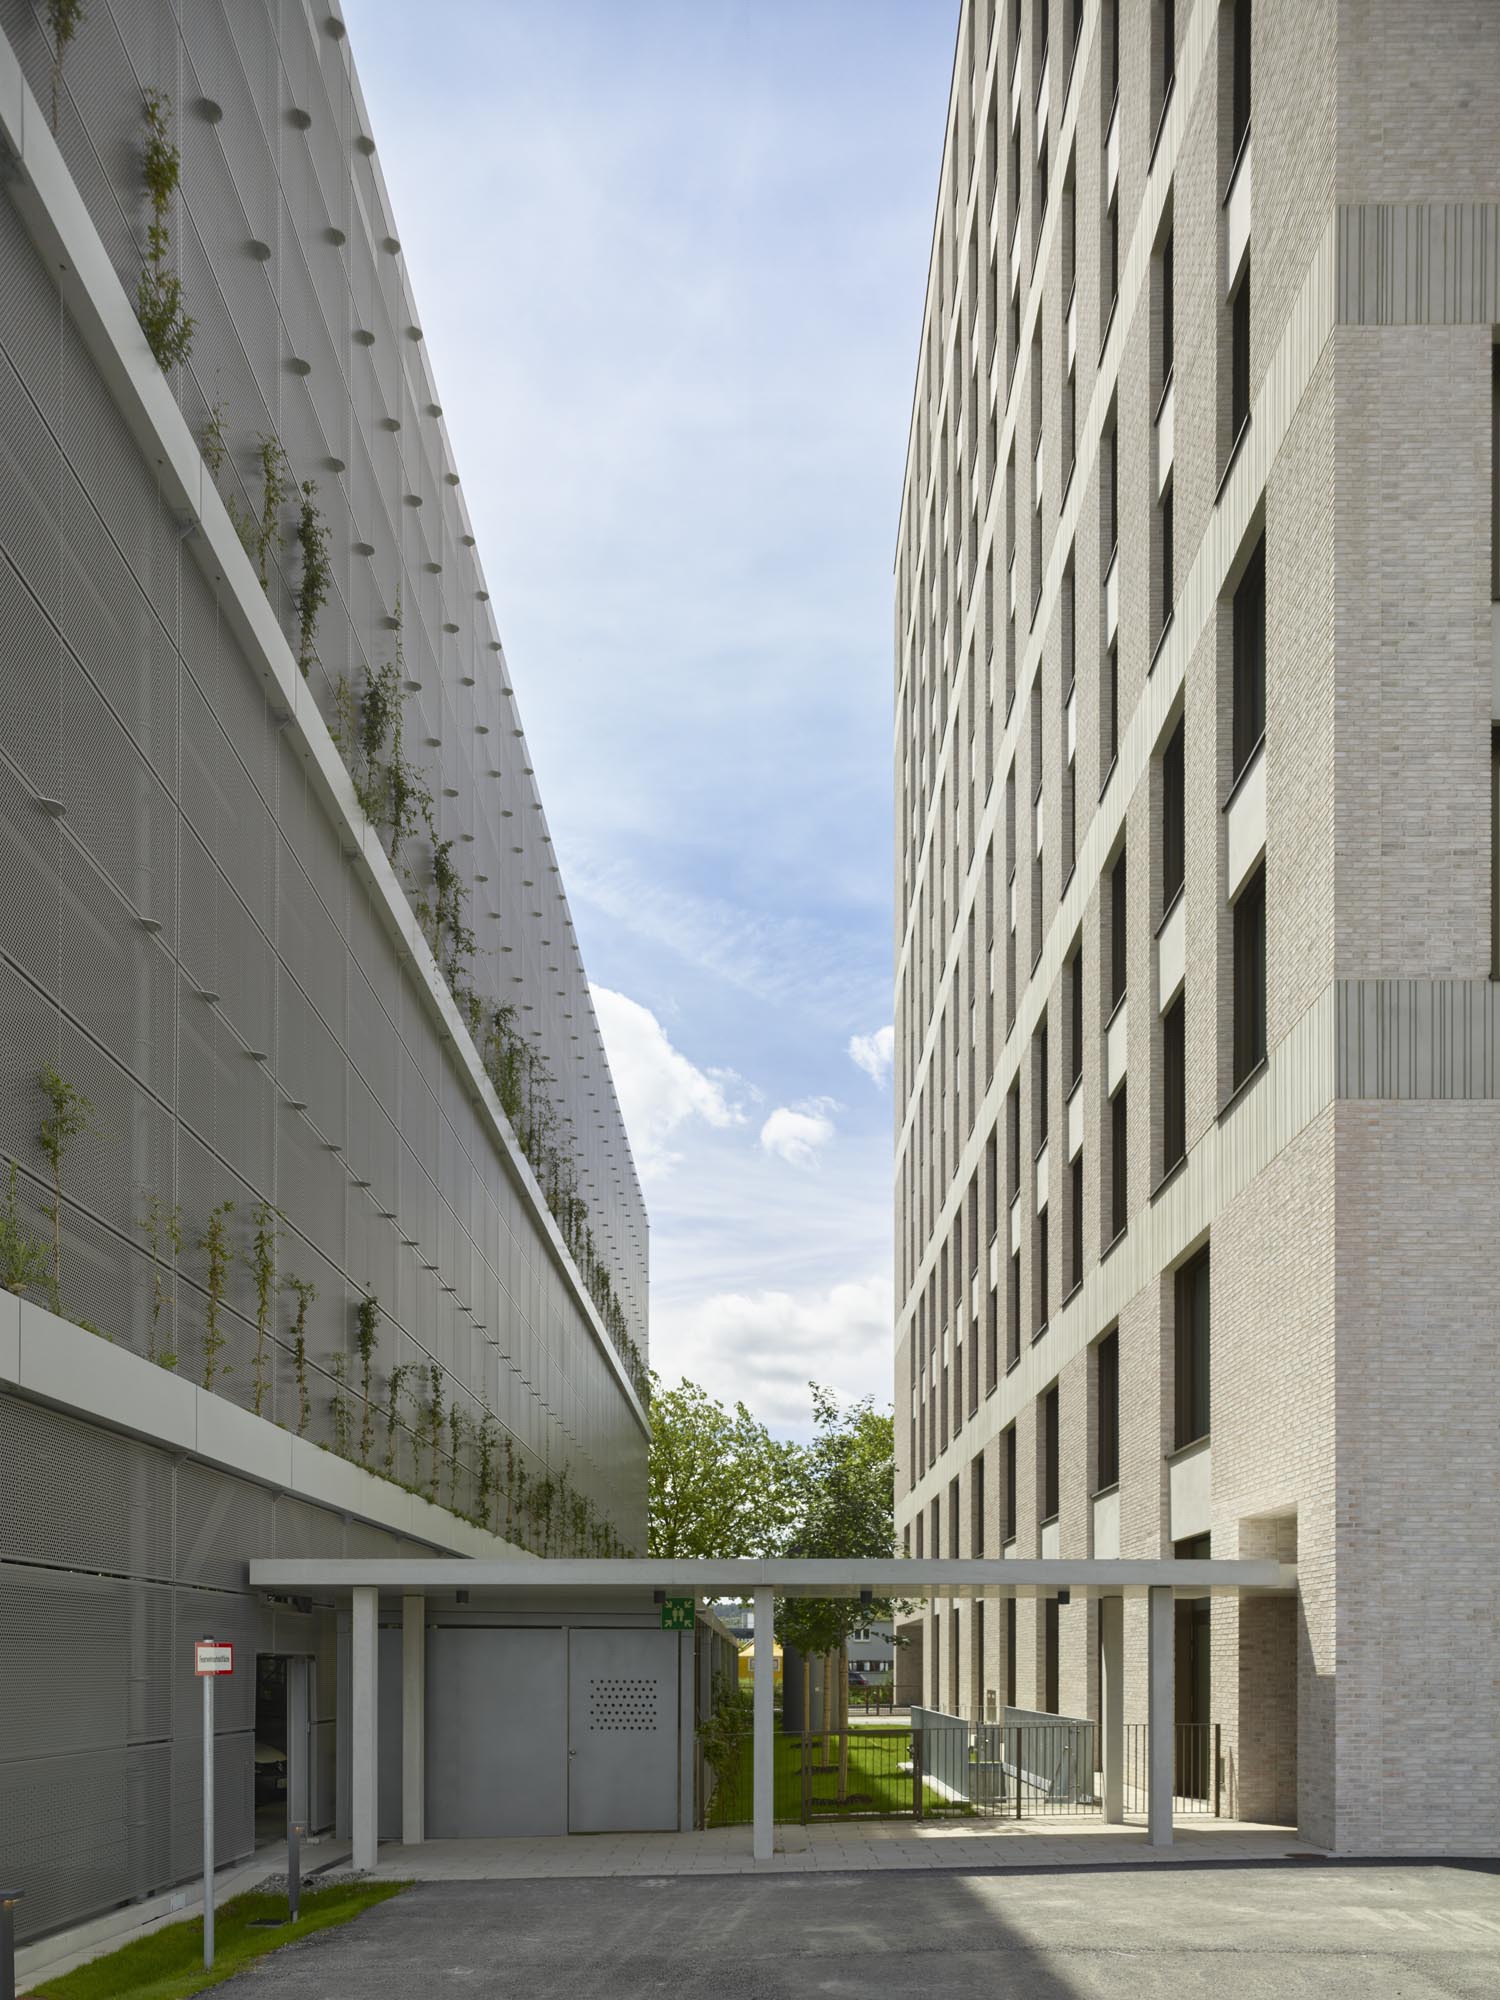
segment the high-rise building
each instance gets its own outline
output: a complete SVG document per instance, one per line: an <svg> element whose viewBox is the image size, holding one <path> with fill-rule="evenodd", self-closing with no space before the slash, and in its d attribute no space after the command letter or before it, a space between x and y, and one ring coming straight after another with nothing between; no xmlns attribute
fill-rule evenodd
<svg viewBox="0 0 1500 2000"><path fill-rule="evenodd" d="M337 0L91 0L83 11L0 0L0 1178L0 1341L0 1884L24 1878L23 1938L179 1883L197 1867L199 1716L190 1642L206 1633L236 1643L238 1667L218 1707L219 1858L247 1853L261 1802L277 1825L287 1661L305 1661L311 1824L335 1820L339 1641L332 1612L251 1598L244 1564L253 1555L603 1554L644 1548L648 1226L371 128Z"/></svg>
<svg viewBox="0 0 1500 2000"><path fill-rule="evenodd" d="M1278 1556L1298 1564L1298 1596L1178 1604L1177 1715L1227 1813L1290 1824L1339 1849L1459 1852L1500 1846L1494 1551L1500 1540L1500 1087L1497 729L1500 693L1496 327L1500 300L1500 10L1448 0L962 0L896 557L897 1528L912 1555ZM928 1703L981 1718L990 1704L1098 1718L1098 1605L1075 1600L934 1606L913 1624ZM1127 1716L1145 1717L1144 1644L1128 1646Z"/></svg>

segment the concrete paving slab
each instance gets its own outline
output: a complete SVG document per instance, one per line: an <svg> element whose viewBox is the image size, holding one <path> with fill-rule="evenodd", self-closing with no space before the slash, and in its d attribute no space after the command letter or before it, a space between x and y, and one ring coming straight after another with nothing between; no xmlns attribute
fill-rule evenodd
<svg viewBox="0 0 1500 2000"><path fill-rule="evenodd" d="M1315 1863L970 1874L959 1871L795 1875L423 1883L344 1928L287 1948L221 1988L228 2000L388 2000L460 1994L478 2000L574 2000L581 1994L616 2000L733 1991L736 2000L810 2000L812 1996L877 1993L885 2000L984 1995L989 2000L1124 2000L1171 1994L1174 2000L1489 2000L1500 1987L1500 1880L1495 1871L1452 1864L1365 1866Z"/></svg>

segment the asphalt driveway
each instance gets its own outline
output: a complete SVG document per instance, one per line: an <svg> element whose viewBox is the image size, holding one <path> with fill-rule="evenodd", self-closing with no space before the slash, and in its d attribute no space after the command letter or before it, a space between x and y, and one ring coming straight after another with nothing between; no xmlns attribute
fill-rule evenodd
<svg viewBox="0 0 1500 2000"><path fill-rule="evenodd" d="M1122 1996L1265 2000L1493 2000L1500 1991L1500 1873L1450 1864L1378 1867L1299 1863L1279 1867L1153 1868L970 1875L926 1870L896 1873L423 1883L342 1928L276 1953L218 1989L235 2000L444 2000L444 1996L515 1996L515 2000L636 2000L636 1996L693 1996L693 2000L796 2000L804 1996L1012 1996L1019 2000L1120 2000Z"/></svg>

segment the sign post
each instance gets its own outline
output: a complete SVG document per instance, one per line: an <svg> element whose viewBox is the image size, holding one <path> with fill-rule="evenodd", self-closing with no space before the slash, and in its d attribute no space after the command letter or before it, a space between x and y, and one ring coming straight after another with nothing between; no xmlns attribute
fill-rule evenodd
<svg viewBox="0 0 1500 2000"><path fill-rule="evenodd" d="M203 1860L204 1882L203 1957L205 1970L213 1968L215 1953L214 1920L214 1684L216 1677L233 1673L233 1644L206 1638L194 1644L194 1671L203 1683Z"/></svg>

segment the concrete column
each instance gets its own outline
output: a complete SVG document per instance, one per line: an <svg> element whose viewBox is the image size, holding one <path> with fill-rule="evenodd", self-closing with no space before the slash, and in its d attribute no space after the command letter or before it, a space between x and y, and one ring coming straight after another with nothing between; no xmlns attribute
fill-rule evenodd
<svg viewBox="0 0 1500 2000"><path fill-rule="evenodd" d="M759 1861L772 1859L774 1843L774 1592L763 1588L753 1592L754 1619L753 1690L753 1859Z"/></svg>
<svg viewBox="0 0 1500 2000"><path fill-rule="evenodd" d="M1175 1598L1171 1586L1152 1586L1148 1593L1148 1836L1152 1846L1172 1845L1173 1758L1175 1726L1174 1661L1175 1643Z"/></svg>
<svg viewBox="0 0 1500 2000"><path fill-rule="evenodd" d="M408 1845L423 1843L425 1834L425 1595L405 1594L402 1600L402 1842Z"/></svg>
<svg viewBox="0 0 1500 2000"><path fill-rule="evenodd" d="M351 1762L350 1812L353 1868L360 1872L375 1866L378 1840L378 1590L370 1586L357 1586L352 1589L350 1754Z"/></svg>
<svg viewBox="0 0 1500 2000"><path fill-rule="evenodd" d="M1104 1597L1099 1602L1101 1645L1101 1690L1103 1814L1106 1823L1119 1824L1124 1820L1124 1599L1119 1597Z"/></svg>

